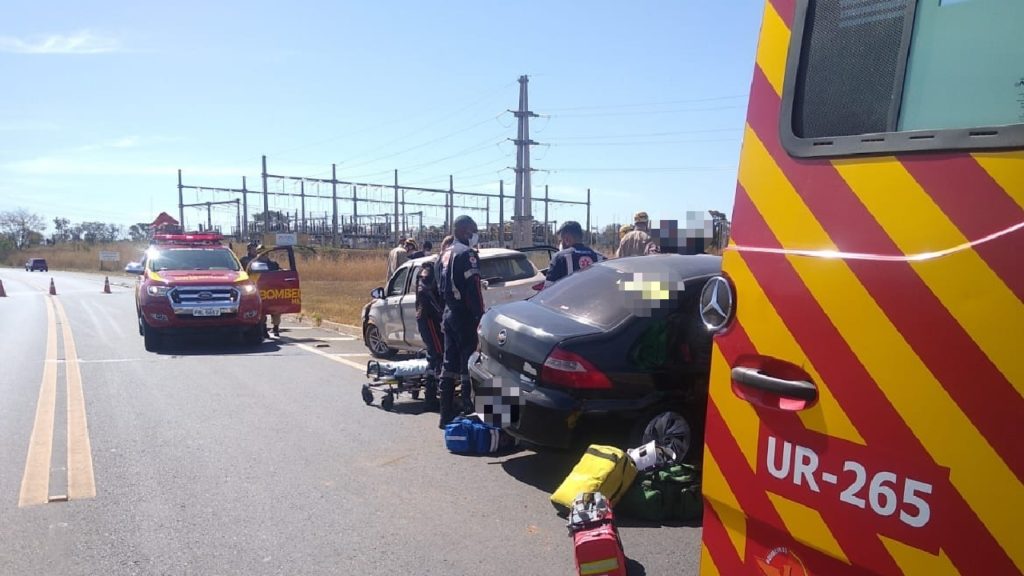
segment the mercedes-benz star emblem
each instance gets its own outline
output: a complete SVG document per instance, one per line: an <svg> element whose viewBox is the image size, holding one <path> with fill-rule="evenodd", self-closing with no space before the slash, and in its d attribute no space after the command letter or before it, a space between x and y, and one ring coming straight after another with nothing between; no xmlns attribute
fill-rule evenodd
<svg viewBox="0 0 1024 576"><path fill-rule="evenodd" d="M709 330L716 331L724 327L729 321L733 306L733 298L732 289L727 280L719 275L707 281L702 290L700 301L700 316Z"/></svg>
<svg viewBox="0 0 1024 576"><path fill-rule="evenodd" d="M499 346L503 346L507 340L507 329L501 329L497 335L497 342Z"/></svg>

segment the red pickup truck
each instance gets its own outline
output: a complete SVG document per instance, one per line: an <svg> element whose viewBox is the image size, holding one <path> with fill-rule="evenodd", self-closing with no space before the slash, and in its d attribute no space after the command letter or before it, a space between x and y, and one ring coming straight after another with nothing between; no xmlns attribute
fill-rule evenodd
<svg viewBox="0 0 1024 576"><path fill-rule="evenodd" d="M146 350L155 351L160 347L164 335L217 331L240 334L246 344L259 345L265 338L264 316L269 314L294 313L301 310L301 294L293 250L290 246L268 249L268 257L253 261L246 271L232 250L223 245L219 234L155 235L141 262L128 264L125 271L138 275L136 298L139 332L143 336ZM278 265L269 254L288 261L285 265Z"/></svg>

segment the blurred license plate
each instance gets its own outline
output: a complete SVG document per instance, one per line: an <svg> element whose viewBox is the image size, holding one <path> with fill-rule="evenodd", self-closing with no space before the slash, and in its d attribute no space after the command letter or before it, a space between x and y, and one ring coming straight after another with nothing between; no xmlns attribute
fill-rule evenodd
<svg viewBox="0 0 1024 576"><path fill-rule="evenodd" d="M205 317L214 316L221 316L221 309L194 309L193 312L193 316L201 316Z"/></svg>

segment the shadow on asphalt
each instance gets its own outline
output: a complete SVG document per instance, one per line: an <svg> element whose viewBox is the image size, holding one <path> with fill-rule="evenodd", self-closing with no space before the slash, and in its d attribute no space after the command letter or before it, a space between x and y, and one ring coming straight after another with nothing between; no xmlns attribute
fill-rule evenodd
<svg viewBox="0 0 1024 576"><path fill-rule="evenodd" d="M261 355L281 351L281 345L273 340L267 340L259 345L245 345L232 338L217 338L205 336L171 336L165 335L159 349L154 354L174 356L217 356L228 355L232 356Z"/></svg>
<svg viewBox="0 0 1024 576"><path fill-rule="evenodd" d="M521 456L505 460L500 463L503 469L511 476L519 481L532 486L550 494L560 485L576 463L579 457L578 453L565 451L554 451L532 452L527 451Z"/></svg>
<svg viewBox="0 0 1024 576"><path fill-rule="evenodd" d="M629 558L628 557L626 561L627 567L627 572L628 576L646 576L646 571L643 565L637 561Z"/></svg>

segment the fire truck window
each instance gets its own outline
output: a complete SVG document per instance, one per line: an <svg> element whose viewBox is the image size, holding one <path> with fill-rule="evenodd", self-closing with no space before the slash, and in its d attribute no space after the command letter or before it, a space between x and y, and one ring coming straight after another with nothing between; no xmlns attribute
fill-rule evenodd
<svg viewBox="0 0 1024 576"><path fill-rule="evenodd" d="M905 35L912 17L914 1L910 0L870 0L859 2L844 0L811 0L808 4L801 57L796 82L793 110L793 131L796 136L806 138L846 136L889 131L895 114L893 98L905 56Z"/></svg>
<svg viewBox="0 0 1024 576"><path fill-rule="evenodd" d="M918 3L910 49L898 130L926 130L982 127L1024 123L1024 42L1019 41L1024 31L1024 3L1019 0L923 0Z"/></svg>

